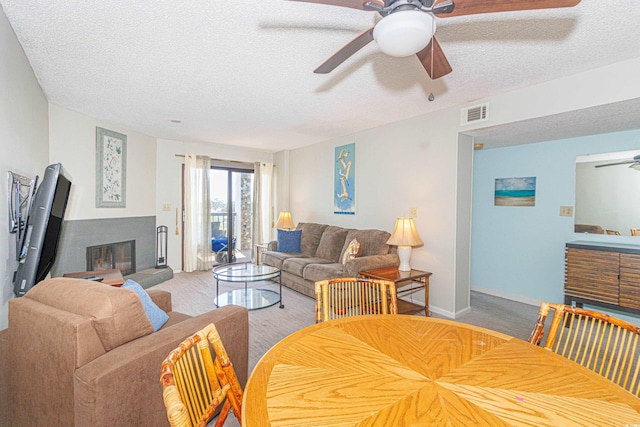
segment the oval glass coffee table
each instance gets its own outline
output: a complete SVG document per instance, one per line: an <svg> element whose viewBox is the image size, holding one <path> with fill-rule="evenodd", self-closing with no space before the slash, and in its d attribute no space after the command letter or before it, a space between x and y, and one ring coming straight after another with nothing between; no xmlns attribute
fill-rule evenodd
<svg viewBox="0 0 640 427"><path fill-rule="evenodd" d="M249 310L254 310L268 307L280 302L279 308L284 308L282 301L282 286L280 276L280 269L262 264L258 265L251 263L235 263L216 266L211 270L216 281L216 298L214 302L217 307L233 304L245 307ZM279 292L267 289L247 288L248 283L277 279L278 279L279 287ZM219 293L219 281L235 283L244 283L244 288L232 290L221 295Z"/></svg>

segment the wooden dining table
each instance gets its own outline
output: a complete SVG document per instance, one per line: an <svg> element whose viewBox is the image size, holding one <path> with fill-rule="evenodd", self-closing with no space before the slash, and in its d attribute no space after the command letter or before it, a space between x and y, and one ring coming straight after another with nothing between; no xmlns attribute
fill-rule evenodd
<svg viewBox="0 0 640 427"><path fill-rule="evenodd" d="M242 427L284 426L427 426L431 425L462 426L640 426L640 399L617 385L578 364L547 350L498 332L449 320L403 315L369 315L349 317L320 323L300 330L285 338L269 350L256 365L246 385L244 393Z"/></svg>

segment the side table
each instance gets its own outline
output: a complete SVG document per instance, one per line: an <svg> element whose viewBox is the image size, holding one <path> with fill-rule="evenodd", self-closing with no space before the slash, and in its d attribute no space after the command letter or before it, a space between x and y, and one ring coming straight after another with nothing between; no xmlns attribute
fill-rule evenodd
<svg viewBox="0 0 640 427"><path fill-rule="evenodd" d="M396 267L385 267L381 268L361 271L360 275L365 278L392 281L396 286L398 309L398 314L413 314L424 310L427 317L429 317L429 278L433 273L415 269L408 271L401 271ZM399 298L402 295L409 295L423 288L425 295L425 304L422 305Z"/></svg>
<svg viewBox="0 0 640 427"><path fill-rule="evenodd" d="M255 257L255 261L254 261L256 265L261 265L262 263L261 256L262 252L266 251L268 247L268 243L261 243L259 244L255 244L255 251L254 255Z"/></svg>

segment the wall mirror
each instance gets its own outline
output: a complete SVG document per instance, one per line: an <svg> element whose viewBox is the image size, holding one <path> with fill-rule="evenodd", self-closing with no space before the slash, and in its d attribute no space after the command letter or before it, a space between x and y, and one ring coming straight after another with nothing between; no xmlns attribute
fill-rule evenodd
<svg viewBox="0 0 640 427"><path fill-rule="evenodd" d="M640 150L578 156L576 160L576 181L574 227L575 233L612 234L618 234L624 236L632 236L635 228L640 231Z"/></svg>

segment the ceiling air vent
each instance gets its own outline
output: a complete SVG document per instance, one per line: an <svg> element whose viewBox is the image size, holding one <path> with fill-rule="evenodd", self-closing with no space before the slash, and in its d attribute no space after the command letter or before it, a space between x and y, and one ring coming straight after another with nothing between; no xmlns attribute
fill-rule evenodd
<svg viewBox="0 0 640 427"><path fill-rule="evenodd" d="M461 125L466 125L479 122L483 122L488 120L488 103L464 108L461 111Z"/></svg>

